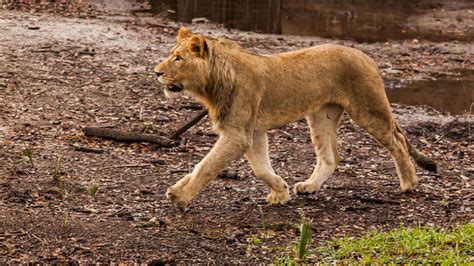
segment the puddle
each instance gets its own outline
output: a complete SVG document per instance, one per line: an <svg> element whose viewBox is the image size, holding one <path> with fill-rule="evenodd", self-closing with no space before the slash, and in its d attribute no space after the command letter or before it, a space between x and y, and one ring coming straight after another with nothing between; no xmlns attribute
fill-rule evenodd
<svg viewBox="0 0 474 266"><path fill-rule="evenodd" d="M392 39L422 38L434 41L462 40L467 41L471 40L474 32L467 26L473 19L472 11L474 4L471 0L429 0L407 0L391 1L369 0L360 1L346 0L315 0L311 1L303 0L271 0L261 1L239 0L191 0L187 1L171 0L150 0L152 13L162 14L168 10L174 10L169 14L172 19L182 22L191 22L193 18L206 18L213 22L222 23L229 27L259 32L293 35L319 36L333 38L348 38L358 41L371 42Z"/></svg>
<svg viewBox="0 0 474 266"><path fill-rule="evenodd" d="M386 91L390 102L408 105L426 105L434 108L440 111L448 112L452 115L468 114L471 105L474 101L474 70L460 70L461 75L457 77L440 77L436 80L428 80L416 81L408 85L407 87L398 89L387 89Z"/></svg>

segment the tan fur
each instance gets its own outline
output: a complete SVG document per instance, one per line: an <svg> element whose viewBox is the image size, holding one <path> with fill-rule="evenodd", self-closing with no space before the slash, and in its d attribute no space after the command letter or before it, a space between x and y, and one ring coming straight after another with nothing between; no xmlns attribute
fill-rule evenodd
<svg viewBox="0 0 474 266"><path fill-rule="evenodd" d="M355 122L367 131L380 143L389 150L395 162L402 191L410 191L418 181L411 155L413 148L393 117L376 64L366 55L355 49L334 45L325 45L267 56L263 56L246 51L233 41L196 35L182 28L177 36L178 43L171 51L170 56L154 68L156 73L163 73L158 79L169 88L170 84L181 84L185 92L192 94L208 108L214 130L219 134L219 139L206 157L197 165L193 171L167 190L167 197L180 206L185 206L224 168L231 162L245 155L257 177L266 183L271 190L267 200L271 203L283 204L289 199L288 184L272 170L268 154L266 131L305 117L308 121L317 156L317 163L313 173L308 180L296 184L293 190L297 193L313 193L320 189L325 180L333 173L339 162L337 147L336 130L341 114L345 110ZM178 55L182 60L175 61Z"/></svg>
<svg viewBox="0 0 474 266"><path fill-rule="evenodd" d="M184 27L181 27L178 32L177 41L179 42L184 39L189 37L193 34L191 32Z"/></svg>

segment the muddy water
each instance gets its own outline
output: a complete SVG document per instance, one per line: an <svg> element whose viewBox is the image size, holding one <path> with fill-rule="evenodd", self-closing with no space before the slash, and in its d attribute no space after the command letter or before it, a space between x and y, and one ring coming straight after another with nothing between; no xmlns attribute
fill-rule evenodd
<svg viewBox="0 0 474 266"><path fill-rule="evenodd" d="M416 81L401 89L387 89L386 92L391 102L409 105L426 105L434 108L438 110L448 112L452 115L468 114L472 104L474 103L474 70L459 70L460 75L457 77L440 77L435 80L428 80ZM474 106L473 106L471 111L474 111Z"/></svg>
<svg viewBox="0 0 474 266"><path fill-rule="evenodd" d="M347 38L365 42L382 41L393 39L422 38L437 41L459 40L470 41L474 35L474 28L471 24L474 20L474 16L471 11L474 7L472 0L404 0L392 1L370 0L268 0L262 1L240 0L150 0L153 11L157 13L170 9L176 11L172 15L174 19L184 22L191 22L192 18L204 17L212 21L243 30L290 35L305 35L335 38Z"/></svg>
<svg viewBox="0 0 474 266"><path fill-rule="evenodd" d="M473 17L470 13L470 9L474 8L472 1L456 0L405 0L391 1L369 0L315 0L311 1L301 0L281 0L281 7L280 23L282 34L307 35L347 39L365 42L370 42L401 39L419 38L437 41L460 40L470 40L473 36L472 29L466 30L464 23L469 23ZM436 24L451 24L444 28ZM444 15L450 13L454 18L450 18ZM466 11L458 11L463 9Z"/></svg>

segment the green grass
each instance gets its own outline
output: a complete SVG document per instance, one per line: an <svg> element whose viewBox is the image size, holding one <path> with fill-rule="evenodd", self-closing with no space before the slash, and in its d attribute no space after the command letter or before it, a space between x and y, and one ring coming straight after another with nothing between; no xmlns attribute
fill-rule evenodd
<svg viewBox="0 0 474 266"><path fill-rule="evenodd" d="M309 219L302 214L300 224L298 225L299 233L299 238L288 246L284 255L277 258L277 260L275 264L280 265L286 265L305 264L309 255L310 255L309 251L309 247L311 243L312 239L312 232L311 227L313 220Z"/></svg>
<svg viewBox="0 0 474 266"><path fill-rule="evenodd" d="M327 246L318 248L313 254L315 261L331 263L354 264L416 264L465 265L474 263L474 223L465 224L465 225L448 229L443 229L432 227L420 227L410 228L400 227L387 232L383 232L376 230L369 233L359 238L352 238L346 237L329 241Z"/></svg>
<svg viewBox="0 0 474 266"><path fill-rule="evenodd" d="M87 194L92 197L94 197L96 193L97 193L99 189L97 185L95 184L93 185L87 189Z"/></svg>
<svg viewBox="0 0 474 266"><path fill-rule="evenodd" d="M311 227L313 220L307 218L303 215L302 214L301 221L299 228L300 235L299 239L296 244L297 254L298 261L305 261L308 255L308 251L310 243L311 243L312 233Z"/></svg>
<svg viewBox="0 0 474 266"><path fill-rule="evenodd" d="M446 229L426 226L422 227L407 228L402 226L385 232L378 230L370 232L359 238L345 237L328 241L325 246L314 248L308 251L306 255L302 257L297 255L296 243L301 242L301 231L299 241L292 243L283 254L276 258L275 265L292 265L316 263L343 265L386 265L405 264L412 265L416 264L427 265L474 265L474 222L463 225Z"/></svg>
<svg viewBox="0 0 474 266"><path fill-rule="evenodd" d="M22 156L25 161L30 164L34 169L35 167L33 159L33 154L32 150L28 145L24 144L24 149L22 151Z"/></svg>

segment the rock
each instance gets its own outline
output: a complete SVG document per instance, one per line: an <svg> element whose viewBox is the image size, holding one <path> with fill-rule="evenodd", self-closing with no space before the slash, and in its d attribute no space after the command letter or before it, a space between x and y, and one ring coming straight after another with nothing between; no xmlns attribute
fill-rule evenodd
<svg viewBox="0 0 474 266"><path fill-rule="evenodd" d="M218 176L219 178L228 179L232 179L237 180L241 179L241 178L237 172L228 170L223 170Z"/></svg>

